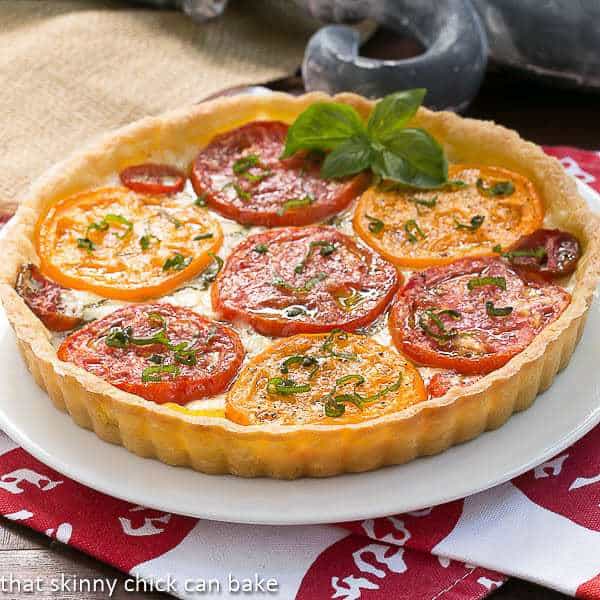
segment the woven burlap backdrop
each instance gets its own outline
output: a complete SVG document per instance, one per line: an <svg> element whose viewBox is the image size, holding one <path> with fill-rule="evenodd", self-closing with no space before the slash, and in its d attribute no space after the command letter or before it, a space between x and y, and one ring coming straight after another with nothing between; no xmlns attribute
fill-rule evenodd
<svg viewBox="0 0 600 600"><path fill-rule="evenodd" d="M0 4L0 81L2 85L0 119L0 207L16 202L31 182L53 163L64 158L96 135L142 117L195 102L226 87L267 81L293 73L301 61L304 47L311 31L311 23L277 13L277 9L253 0L237 0L230 4L224 18L198 26L181 13L149 10L115 2L2 0Z"/></svg>

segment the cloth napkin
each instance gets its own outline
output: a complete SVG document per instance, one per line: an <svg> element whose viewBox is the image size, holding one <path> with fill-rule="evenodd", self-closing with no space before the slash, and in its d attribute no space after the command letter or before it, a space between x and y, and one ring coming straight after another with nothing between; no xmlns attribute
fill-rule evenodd
<svg viewBox="0 0 600 600"><path fill-rule="evenodd" d="M156 587L181 598L237 598L241 596L305 600L335 599L350 600L416 599L477 600L502 585L508 575L517 576L578 597L600 600L600 425L573 446L533 470L505 484L464 499L409 513L343 524L280 527L231 524L190 518L149 509L112 498L72 481L33 458L0 431L0 514L73 546L132 575L132 586L136 579L155 582ZM567 172L600 191L600 154L563 147L546 148L547 152L559 158Z"/></svg>

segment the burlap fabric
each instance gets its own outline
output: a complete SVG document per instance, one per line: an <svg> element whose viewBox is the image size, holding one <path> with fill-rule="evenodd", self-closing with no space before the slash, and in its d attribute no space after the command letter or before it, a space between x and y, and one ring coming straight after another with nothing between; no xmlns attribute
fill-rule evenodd
<svg viewBox="0 0 600 600"><path fill-rule="evenodd" d="M195 102L226 87L272 80L294 72L301 61L310 28L294 19L280 19L273 10L260 9L253 0L238 0L230 4L223 18L199 26L178 12L150 10L115 2L0 0L0 81L2 86L0 109L0 205L5 207L18 200L29 184L47 168L79 148L95 135L148 115Z"/></svg>

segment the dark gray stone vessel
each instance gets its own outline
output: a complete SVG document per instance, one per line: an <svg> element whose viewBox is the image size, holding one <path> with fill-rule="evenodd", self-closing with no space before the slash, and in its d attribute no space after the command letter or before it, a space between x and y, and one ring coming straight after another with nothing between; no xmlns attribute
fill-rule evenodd
<svg viewBox="0 0 600 600"><path fill-rule="evenodd" d="M332 93L350 90L368 97L378 97L404 88L427 87L426 104L433 108L464 109L477 92L485 72L487 57L487 45L485 33L477 14L468 0L439 0L435 2L423 2L419 0L386 0L377 2L320 3L321 11L315 16L326 19L337 18L346 21L370 18L399 34L417 39L426 48L425 52L415 57L401 60L381 60L359 56L359 35L354 29L340 25L326 26L313 35L306 49L302 70L306 87L310 90L322 90ZM310 7L316 9L316 1Z"/></svg>

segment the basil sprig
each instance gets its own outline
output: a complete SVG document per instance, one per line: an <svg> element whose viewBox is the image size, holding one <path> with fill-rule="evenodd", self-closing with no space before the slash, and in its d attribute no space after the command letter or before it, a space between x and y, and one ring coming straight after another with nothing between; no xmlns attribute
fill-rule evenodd
<svg viewBox="0 0 600 600"><path fill-rule="evenodd" d="M381 178L417 188L439 188L447 183L447 160L439 143L425 129L405 127L417 111L426 93L426 89L413 89L388 95L376 104L366 124L354 108L345 104L330 102L315 103L301 113L289 129L282 158L288 157L300 150L319 151L329 151L321 167L321 175L325 178L337 178L352 175L368 169Z"/></svg>

